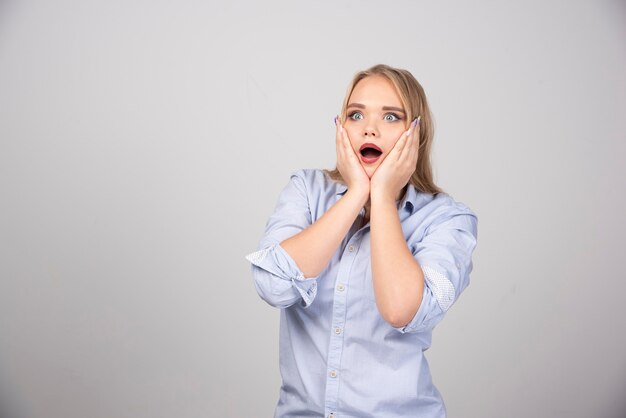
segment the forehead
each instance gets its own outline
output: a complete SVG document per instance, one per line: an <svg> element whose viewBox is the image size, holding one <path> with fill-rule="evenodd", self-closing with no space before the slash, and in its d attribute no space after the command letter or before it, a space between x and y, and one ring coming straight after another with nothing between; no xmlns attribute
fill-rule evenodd
<svg viewBox="0 0 626 418"><path fill-rule="evenodd" d="M369 107L377 107L388 106L403 107L401 99L392 82L385 77L378 75L375 75L366 77L358 82L352 91L348 104L355 103L363 104Z"/></svg>

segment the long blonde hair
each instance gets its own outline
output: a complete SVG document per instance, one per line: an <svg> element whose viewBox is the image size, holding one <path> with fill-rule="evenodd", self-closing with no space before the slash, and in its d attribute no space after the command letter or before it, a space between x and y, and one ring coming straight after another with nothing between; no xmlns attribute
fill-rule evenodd
<svg viewBox="0 0 626 418"><path fill-rule="evenodd" d="M419 191L431 194L435 194L443 192L434 182L430 160L430 151L434 133L433 120L423 88L409 71L388 66L383 64L379 64L355 74L347 90L343 103L340 116L341 122L345 124L347 106L352 92L359 81L369 76L378 75L383 76L391 82L399 95L406 112L408 122L421 115L420 123L419 154L415 169L409 181ZM339 171L336 167L332 170L323 170L333 179L345 183Z"/></svg>

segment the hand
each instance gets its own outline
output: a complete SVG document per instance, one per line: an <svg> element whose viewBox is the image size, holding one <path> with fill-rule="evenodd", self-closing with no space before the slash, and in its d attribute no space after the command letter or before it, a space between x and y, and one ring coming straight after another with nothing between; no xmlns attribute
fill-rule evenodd
<svg viewBox="0 0 626 418"><path fill-rule="evenodd" d="M347 185L349 190L354 190L368 196L370 192L370 179L359 161L358 157L353 149L347 133L340 122L339 118L335 118L336 128L337 167Z"/></svg>
<svg viewBox="0 0 626 418"><path fill-rule="evenodd" d="M372 176L370 185L372 198L375 196L395 200L397 196L410 179L415 170L419 152L419 122L421 118L419 117L412 122L408 130L403 133L397 141L393 148L377 168Z"/></svg>

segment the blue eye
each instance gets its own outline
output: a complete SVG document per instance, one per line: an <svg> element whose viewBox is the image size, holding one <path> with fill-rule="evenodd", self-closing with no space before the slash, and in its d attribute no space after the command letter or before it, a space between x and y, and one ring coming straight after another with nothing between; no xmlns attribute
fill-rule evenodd
<svg viewBox="0 0 626 418"><path fill-rule="evenodd" d="M349 118L353 120L362 120L363 118L363 116L361 112L356 111L349 114Z"/></svg>
<svg viewBox="0 0 626 418"><path fill-rule="evenodd" d="M392 113L389 113L385 115L384 118L385 121L396 121L401 119L396 115L397 114Z"/></svg>

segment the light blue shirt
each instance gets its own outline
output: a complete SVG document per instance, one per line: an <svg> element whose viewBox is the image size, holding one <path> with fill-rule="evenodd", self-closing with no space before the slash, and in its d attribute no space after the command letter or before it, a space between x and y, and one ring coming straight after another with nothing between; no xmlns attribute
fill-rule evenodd
<svg viewBox="0 0 626 418"><path fill-rule="evenodd" d="M469 208L443 193L435 195L420 192L410 183L398 206L398 212L407 245L424 272L425 285L421 304L413 319L405 327L395 328L383 319L377 309L372 282L369 223L359 229L365 210L361 212L324 271L317 277L306 278L293 260L278 243L295 235L316 221L346 193L347 186L331 179L321 169L303 169L293 173L267 223L258 251L248 255L257 292L270 305L281 308L280 325L279 359L282 382L275 417L393 418L399 417L441 418L447 416L441 395L433 384L424 352L431 344L432 330L467 286L472 268L471 256L476 245L477 231L477 217Z"/></svg>

